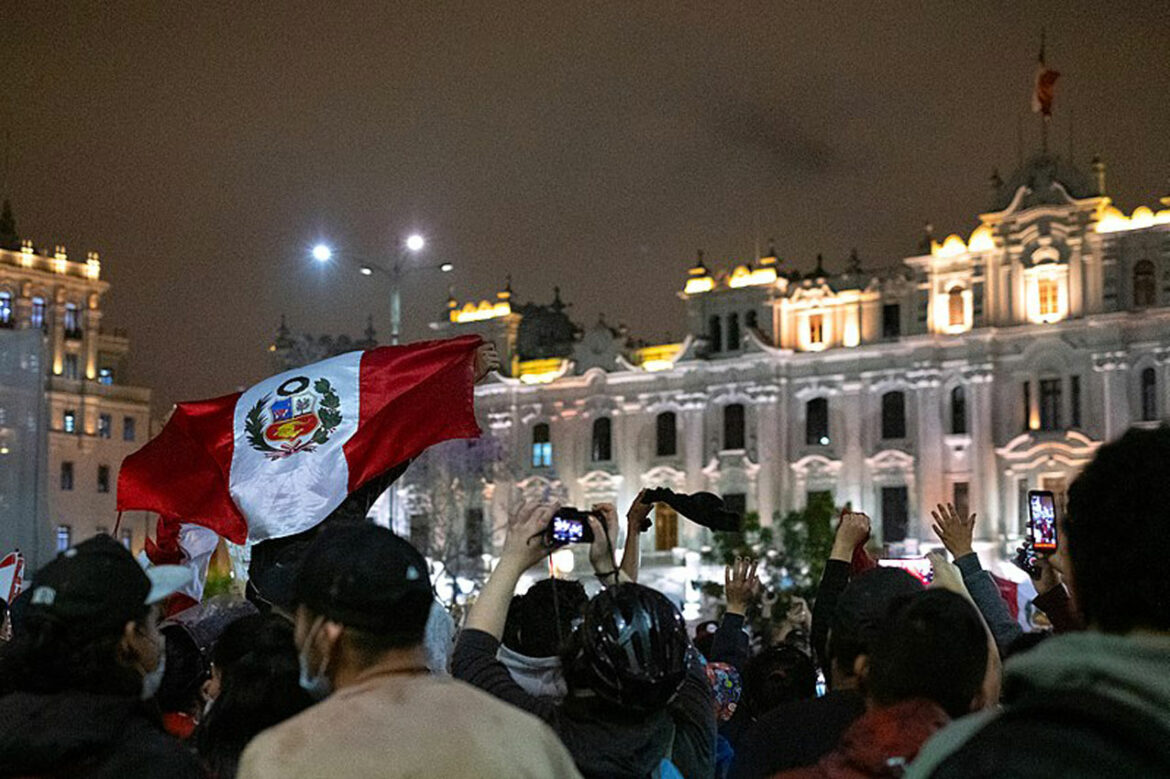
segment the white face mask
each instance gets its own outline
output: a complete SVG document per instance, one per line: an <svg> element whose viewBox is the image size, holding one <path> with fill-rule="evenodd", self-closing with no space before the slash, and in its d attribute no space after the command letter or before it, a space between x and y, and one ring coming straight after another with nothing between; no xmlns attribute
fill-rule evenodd
<svg viewBox="0 0 1170 779"><path fill-rule="evenodd" d="M314 636L324 621L324 617L318 617L313 624L298 655L299 669L299 683L303 690L316 701L322 700L330 695L332 691L332 684L326 672L329 661L328 654L323 658L317 673L314 677L309 668L309 650Z"/></svg>
<svg viewBox="0 0 1170 779"><path fill-rule="evenodd" d="M142 700L148 700L154 697L157 693L160 687L165 673L166 659L166 652L165 637L163 637L159 645L159 653L157 665L155 669L146 673L143 678L141 697Z"/></svg>

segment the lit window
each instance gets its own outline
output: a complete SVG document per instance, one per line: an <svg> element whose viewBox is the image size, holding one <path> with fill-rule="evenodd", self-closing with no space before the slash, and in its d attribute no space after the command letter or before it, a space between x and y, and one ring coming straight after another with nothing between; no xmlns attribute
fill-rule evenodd
<svg viewBox="0 0 1170 779"><path fill-rule="evenodd" d="M35 296L32 300L32 304L30 322L30 326L35 329L45 329L46 325L46 304L44 298Z"/></svg>
<svg viewBox="0 0 1170 779"><path fill-rule="evenodd" d="M60 487L62 491L72 491L74 484L74 466L73 462L66 461L61 463L60 474Z"/></svg>
<svg viewBox="0 0 1170 779"><path fill-rule="evenodd" d="M730 404L724 407L723 414L724 450L736 450L743 449L745 445L745 412L743 404Z"/></svg>
<svg viewBox="0 0 1170 779"><path fill-rule="evenodd" d="M63 417L63 428L65 433L72 433L76 432L76 412L73 410L65 410Z"/></svg>
<svg viewBox="0 0 1170 779"><path fill-rule="evenodd" d="M7 292L0 292L0 327L9 328L13 327L12 314L12 301L11 294Z"/></svg>
<svg viewBox="0 0 1170 779"><path fill-rule="evenodd" d="M107 439L111 438L112 428L112 418L110 414L106 413L99 414L98 423L98 436L101 438Z"/></svg>
<svg viewBox="0 0 1170 779"><path fill-rule="evenodd" d="M58 553L63 552L70 548L71 544L72 530L71 526L67 525L58 525L56 529L56 550Z"/></svg>
<svg viewBox="0 0 1170 779"><path fill-rule="evenodd" d="M965 308L963 296L963 291L960 287L956 286L951 288L948 294L948 324L952 327L961 327L965 325Z"/></svg>
<svg viewBox="0 0 1170 779"><path fill-rule="evenodd" d="M99 383L105 385L113 385L113 371L109 368L100 368L98 378Z"/></svg>
<svg viewBox="0 0 1170 779"><path fill-rule="evenodd" d="M818 345L824 343L824 318L823 314L813 314L808 317L808 341L810 345Z"/></svg>
<svg viewBox="0 0 1170 779"><path fill-rule="evenodd" d="M532 441L532 465L535 467L551 467L551 446L549 425L546 423L538 423L533 428Z"/></svg>
<svg viewBox="0 0 1170 779"><path fill-rule="evenodd" d="M135 417L126 416L123 420L123 441L134 441L136 437L135 422Z"/></svg>
<svg viewBox="0 0 1170 779"><path fill-rule="evenodd" d="M97 492L102 493L109 493L110 489L110 469L108 465L99 465L97 471Z"/></svg>
<svg viewBox="0 0 1170 779"><path fill-rule="evenodd" d="M64 323L65 337L71 339L81 339L82 333L80 318L80 313L78 307L75 303L68 303L65 305L64 318Z"/></svg>
<svg viewBox="0 0 1170 779"><path fill-rule="evenodd" d="M1037 282L1039 308L1038 306L1039 316L1044 317L1054 316L1059 313L1058 290L1058 280L1049 278L1040 278Z"/></svg>
<svg viewBox="0 0 1170 779"><path fill-rule="evenodd" d="M657 456L662 457L674 456L677 452L677 420L674 412L663 412L658 415L656 421L656 450Z"/></svg>
<svg viewBox="0 0 1170 779"><path fill-rule="evenodd" d="M596 462L606 462L612 460L612 423L609 418L604 417L595 420L593 424L591 446L591 461Z"/></svg>

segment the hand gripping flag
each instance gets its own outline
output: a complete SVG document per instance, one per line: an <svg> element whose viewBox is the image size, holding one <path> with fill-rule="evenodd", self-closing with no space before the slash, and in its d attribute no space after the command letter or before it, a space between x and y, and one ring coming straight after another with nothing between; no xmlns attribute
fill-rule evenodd
<svg viewBox="0 0 1170 779"><path fill-rule="evenodd" d="M180 403L159 435L123 461L118 481L117 510L149 510L167 519L207 527L236 544L294 535L318 524L352 492L392 468L414 458L430 446L447 439L476 437L481 433L474 417L473 396L475 351L482 341L478 335L352 352L274 376L245 391L212 400Z"/></svg>

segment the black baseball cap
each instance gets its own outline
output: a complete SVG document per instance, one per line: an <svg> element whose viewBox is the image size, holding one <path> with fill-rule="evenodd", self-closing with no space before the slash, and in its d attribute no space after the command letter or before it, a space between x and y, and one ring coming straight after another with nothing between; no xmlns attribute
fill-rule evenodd
<svg viewBox="0 0 1170 779"><path fill-rule="evenodd" d="M187 584L192 578L192 572L183 566L165 565L143 569L127 549L107 534L100 534L62 552L35 573L24 619L49 618L60 620L87 636L99 635L106 630L115 630L140 615L144 607L161 601Z"/></svg>
<svg viewBox="0 0 1170 779"><path fill-rule="evenodd" d="M341 524L323 530L306 551L293 585L293 606L304 605L314 613L347 626L383 636L422 637L433 598L426 559L410 543L385 528L366 522Z"/></svg>

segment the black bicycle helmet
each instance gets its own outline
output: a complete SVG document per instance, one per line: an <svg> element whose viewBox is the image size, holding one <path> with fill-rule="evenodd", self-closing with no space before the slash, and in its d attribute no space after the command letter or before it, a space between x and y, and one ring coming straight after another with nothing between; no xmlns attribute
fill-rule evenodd
<svg viewBox="0 0 1170 779"><path fill-rule="evenodd" d="M579 629L580 654L578 660L592 690L608 701L636 710L651 711L662 708L675 696L686 675L689 641L683 617L667 597L655 590L635 583L623 583L603 591L587 604L583 622Z"/></svg>

